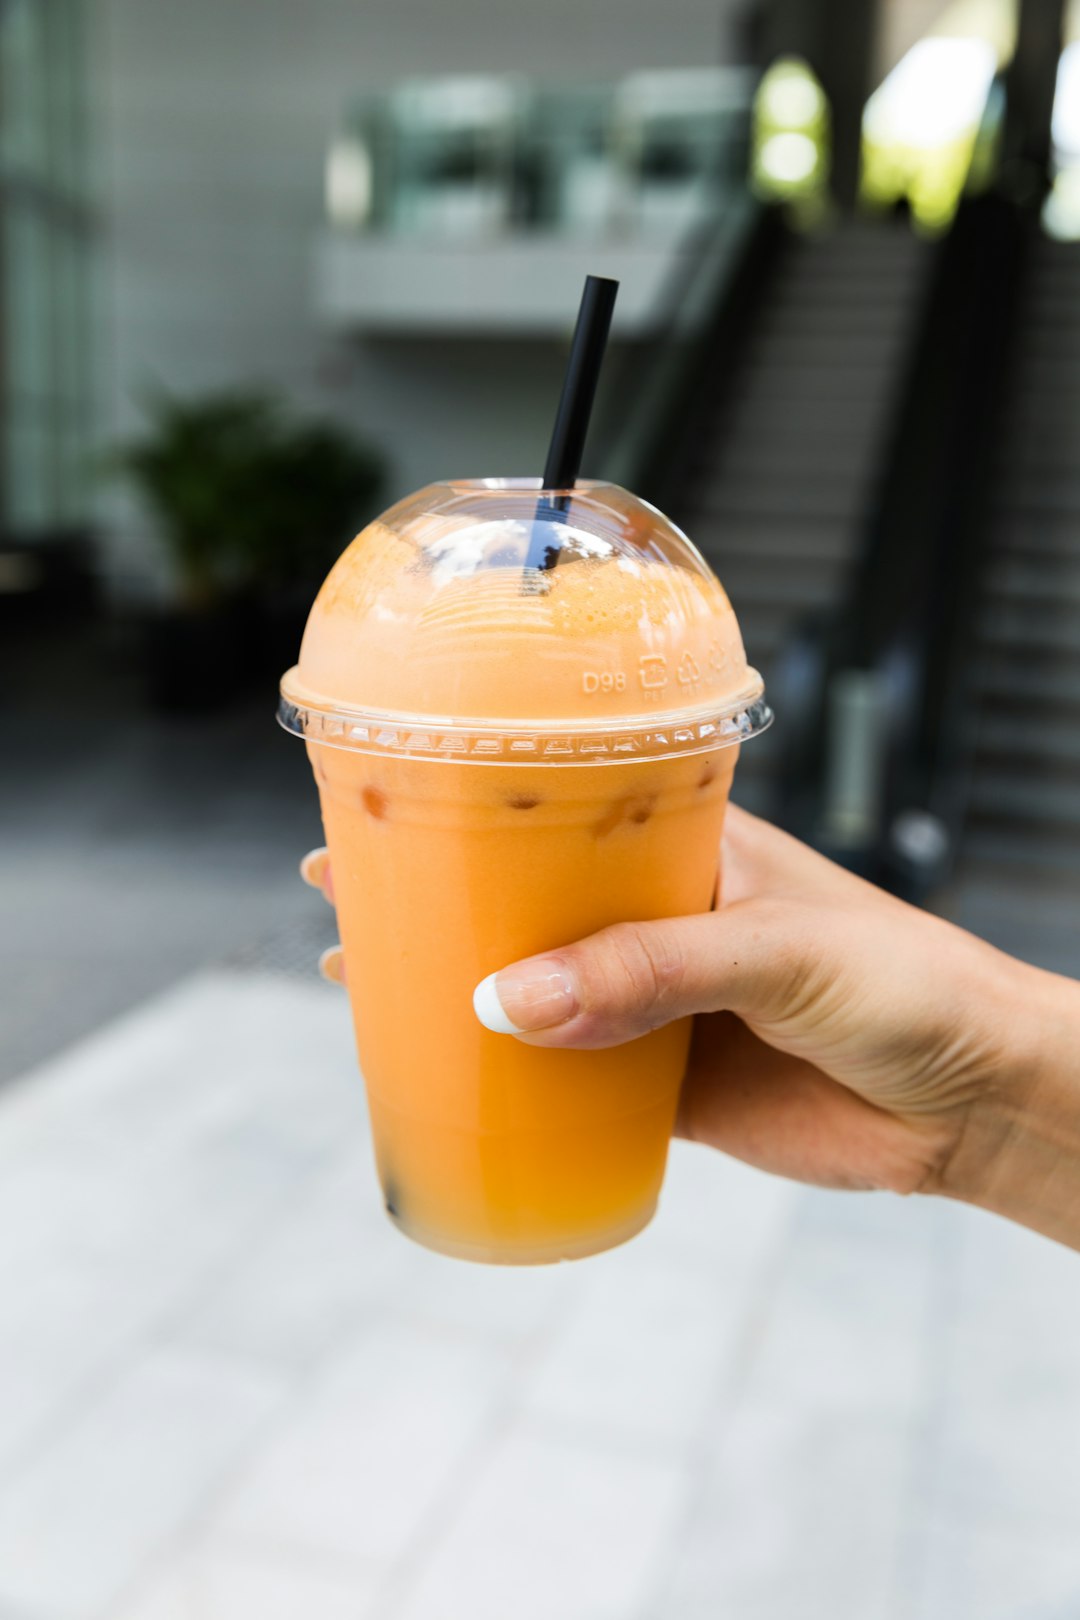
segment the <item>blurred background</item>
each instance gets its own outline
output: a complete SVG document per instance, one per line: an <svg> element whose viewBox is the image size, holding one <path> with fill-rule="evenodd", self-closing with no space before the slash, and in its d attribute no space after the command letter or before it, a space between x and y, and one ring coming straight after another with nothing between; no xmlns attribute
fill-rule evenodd
<svg viewBox="0 0 1080 1620"><path fill-rule="evenodd" d="M272 724L275 692L324 569L355 531L391 500L437 477L539 473L583 274L616 275L622 286L585 472L633 487L684 526L727 584L779 720L741 761L735 796L869 877L1046 967L1080 968L1080 9L1076 0L618 0L511 10L484 0L215 0L0 0L0 1552L0 1620L486 1620L794 1620L1073 1620L1080 1605L1080 1265L1056 1247L960 1209L796 1189L678 1144L657 1223L625 1251L551 1273L489 1273L414 1251L381 1220L344 1002L314 976L334 922L294 873L321 831L305 758Z"/></svg>

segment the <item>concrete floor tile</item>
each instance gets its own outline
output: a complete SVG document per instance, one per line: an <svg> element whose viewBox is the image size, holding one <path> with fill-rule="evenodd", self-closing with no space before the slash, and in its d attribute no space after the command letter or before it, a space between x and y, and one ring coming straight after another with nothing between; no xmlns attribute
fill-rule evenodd
<svg viewBox="0 0 1080 1620"><path fill-rule="evenodd" d="M950 1207L957 1243L957 1294L965 1313L1002 1323L1021 1318L1035 1329L1053 1335L1074 1333L1080 1320L1080 1284L1074 1251L1028 1230L962 1205ZM1014 1302L1014 1310L1003 1313L1000 1303L1006 1295Z"/></svg>
<svg viewBox="0 0 1080 1620"><path fill-rule="evenodd" d="M205 1356L165 1351L138 1363L81 1413L21 1476L9 1480L0 1494L0 1614L7 1603L64 1620L88 1620L98 1616L139 1573L170 1535L175 1534L199 1509L279 1403L285 1390L279 1381L247 1365Z"/></svg>
<svg viewBox="0 0 1080 1620"><path fill-rule="evenodd" d="M704 1263L658 1266L656 1257L629 1247L617 1259L594 1261L587 1291L542 1355L526 1397L526 1408L539 1419L556 1419L580 1432L635 1437L685 1452L713 1419L723 1380L738 1347L746 1318L758 1294L755 1279L717 1277Z"/></svg>
<svg viewBox="0 0 1080 1620"><path fill-rule="evenodd" d="M365 1560L385 1568L419 1543L429 1517L448 1493L452 1495L471 1454L486 1441L507 1399L509 1365L503 1356L479 1346L442 1340L390 1323L365 1329L334 1359L308 1394L297 1401L279 1431L245 1469L214 1516L214 1527L227 1534L258 1538L290 1552Z"/></svg>
<svg viewBox="0 0 1080 1620"><path fill-rule="evenodd" d="M830 1198L805 1193L773 1292L750 1381L757 1398L801 1405L808 1413L831 1408L850 1416L863 1408L917 1414L928 1398L934 1320L934 1257L925 1228L914 1222L901 1237L898 1232L904 1210L899 1202L836 1194ZM867 1234L864 1223L870 1213L887 1215L886 1230Z"/></svg>
<svg viewBox="0 0 1080 1620"><path fill-rule="evenodd" d="M386 1254L395 1278L385 1304L400 1318L424 1328L432 1336L473 1339L524 1357L538 1352L592 1283L596 1262L589 1260L580 1264L518 1268L462 1264L409 1243L388 1224L384 1223Z"/></svg>
<svg viewBox="0 0 1080 1620"><path fill-rule="evenodd" d="M1075 1528L990 1529L974 1521L967 1526L953 1522L928 1526L924 1566L917 1593L902 1611L903 1620L954 1620L968 1616L983 1620L1074 1620L1080 1613L1080 1539Z"/></svg>
<svg viewBox="0 0 1080 1620"><path fill-rule="evenodd" d="M106 1617L110 1620L378 1620L379 1581L363 1573L283 1556L272 1547L245 1548L212 1541L177 1557Z"/></svg>
<svg viewBox="0 0 1080 1620"><path fill-rule="evenodd" d="M0 1487L47 1441L50 1426L66 1412L69 1423L102 1376L126 1356L176 1295L168 1272L144 1277L142 1286L130 1269L80 1263L68 1257L28 1263L24 1269L8 1266L2 1284L5 1307L0 1319Z"/></svg>
<svg viewBox="0 0 1080 1620"><path fill-rule="evenodd" d="M733 1413L667 1571L662 1593L649 1613L665 1620L703 1620L706 1615L764 1620L887 1620L898 1574L904 1495L910 1465L911 1439L908 1422L893 1414L808 1412L798 1406L747 1401Z"/></svg>
<svg viewBox="0 0 1080 1620"><path fill-rule="evenodd" d="M322 1176L280 1212L236 1265L218 1274L173 1331L174 1341L213 1347L298 1367L309 1363L329 1351L352 1326L382 1304L400 1270L397 1238L375 1200L373 1165L365 1144L343 1156L337 1169Z"/></svg>
<svg viewBox="0 0 1080 1620"><path fill-rule="evenodd" d="M764 1173L699 1144L675 1141L671 1145L667 1174L655 1220L633 1247L666 1256L698 1256L714 1268L718 1278L767 1266L789 1223L801 1190L791 1183Z"/></svg>
<svg viewBox="0 0 1080 1620"><path fill-rule="evenodd" d="M213 971L189 979L39 1068L5 1095L5 1134L0 1146L0 1165L33 1150L44 1131L51 1148L75 1147L90 1164L96 1154L132 1153L143 1164L222 1136L259 1101L260 1112L251 1123L267 1132L266 1145L297 1160L340 1149L342 1129L367 1130L346 1005L327 987L266 976Z"/></svg>
<svg viewBox="0 0 1080 1620"><path fill-rule="evenodd" d="M191 981L47 1066L34 1081L5 1093L0 1138L0 1284L7 1307L0 1317L0 1477L66 1400L139 1340L170 1325L216 1276L235 1268L340 1154L350 1120L357 1158L367 1153L366 1123L346 1026L323 1018L329 1004L318 991L274 980L244 980L226 972Z"/></svg>
<svg viewBox="0 0 1080 1620"><path fill-rule="evenodd" d="M1074 1254L1030 1232L962 1210L955 1225L954 1285L944 1333L938 1427L934 1446L933 1491L940 1522L1024 1535L1076 1535L1080 1526L1080 1273Z"/></svg>
<svg viewBox="0 0 1080 1620"><path fill-rule="evenodd" d="M641 1613L685 1503L688 1482L685 1470L677 1465L546 1433L536 1422L524 1422L501 1440L473 1488L468 1490L413 1589L407 1595L397 1620L507 1620L629 1620Z"/></svg>
<svg viewBox="0 0 1080 1620"><path fill-rule="evenodd" d="M947 1408L937 1454L936 1499L944 1514L994 1529L1028 1532L1039 1528L1080 1537L1080 1392L1072 1391L1068 1401L1036 1387L1005 1402L956 1402Z"/></svg>
<svg viewBox="0 0 1080 1620"><path fill-rule="evenodd" d="M1080 1479L1068 1440L1080 1427L1080 1277L1072 1254L953 1205L800 1190L696 1146L675 1143L659 1217L635 1243L580 1265L518 1271L462 1266L407 1243L382 1216L346 1002L322 987L266 974L204 973L56 1059L0 1100L0 1500L1 1620L227 1620L355 1616L388 1620L475 1620L557 1614L596 1620L935 1620L981 1594L948 1571L999 1534L1023 1567L1046 1551L1046 1603L1068 1600L1070 1532L1080 1520Z"/></svg>

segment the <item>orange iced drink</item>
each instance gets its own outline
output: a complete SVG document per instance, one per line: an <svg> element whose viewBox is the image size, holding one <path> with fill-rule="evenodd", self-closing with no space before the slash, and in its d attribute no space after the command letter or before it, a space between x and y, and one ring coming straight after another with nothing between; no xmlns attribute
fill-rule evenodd
<svg viewBox="0 0 1080 1620"><path fill-rule="evenodd" d="M400 504L358 536L330 573L311 612L298 666L283 681L282 723L306 737L321 800L361 1067L365 1077L380 1178L389 1214L410 1237L446 1253L482 1261L533 1263L586 1255L625 1240L647 1223L656 1207L691 1032L686 1020L615 1049L585 1052L548 1052L483 1029L472 1010L473 989L488 974L524 956L557 948L612 923L707 911L714 900L721 829L739 743L768 722L759 679L747 666L735 617L721 586L691 546L661 515L613 485L582 485L556 500L524 482L436 485ZM533 523L551 526L551 568L522 568Z"/></svg>

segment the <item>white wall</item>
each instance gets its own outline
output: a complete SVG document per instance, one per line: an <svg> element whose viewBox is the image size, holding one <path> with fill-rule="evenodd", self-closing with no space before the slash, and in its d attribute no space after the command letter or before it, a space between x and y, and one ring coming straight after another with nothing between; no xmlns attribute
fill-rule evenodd
<svg viewBox="0 0 1080 1620"><path fill-rule="evenodd" d="M888 0L883 8L878 33L876 59L877 78L883 78L902 56L939 19L951 0Z"/></svg>
<svg viewBox="0 0 1080 1620"><path fill-rule="evenodd" d="M257 380L279 387L298 403L330 409L393 452L395 493L446 473L531 472L541 451L562 361L557 347L545 344L462 346L346 341L318 329L311 312L311 252L321 213L322 159L326 141L350 95L414 73L519 69L538 76L600 78L647 66L693 65L725 59L742 0L558 0L516 5L478 0L93 0L96 102L106 260L102 353L105 388L101 438L127 434L139 423L139 392L157 381L186 392ZM112 494L106 500L108 577L118 594L142 593L161 576L143 519Z"/></svg>

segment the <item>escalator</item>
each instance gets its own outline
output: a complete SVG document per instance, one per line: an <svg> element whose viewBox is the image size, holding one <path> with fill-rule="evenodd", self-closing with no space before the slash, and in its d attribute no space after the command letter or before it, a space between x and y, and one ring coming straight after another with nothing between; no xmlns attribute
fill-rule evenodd
<svg viewBox="0 0 1080 1620"><path fill-rule="evenodd" d="M1018 953L1071 973L1080 973L1075 913L1080 894L1080 414L1080 245L1050 240L1032 228L1014 346L1012 373L992 483L981 586L977 600L967 708L973 746L957 871L946 905L951 915Z"/></svg>
<svg viewBox="0 0 1080 1620"><path fill-rule="evenodd" d="M1080 248L1048 240L1037 230L1038 176L992 167L1008 133L1008 74L991 88L966 189L950 229L931 241L913 234L902 217L847 219L828 232L798 236L774 210L749 232L715 304L716 317L683 346L701 358L680 397L653 395L672 428L658 437L639 486L687 530L723 579L737 608L750 660L761 669L782 722L742 756L735 796L887 887L939 908L1014 952L1080 973L1072 912L1080 895L1080 486L1072 427L1080 417Z"/></svg>
<svg viewBox="0 0 1080 1620"><path fill-rule="evenodd" d="M781 660L801 622L834 611L844 594L873 481L887 442L912 330L917 321L933 249L899 221L848 221L827 234L800 236L785 231L729 373L717 366L698 404L692 454L669 498L669 508L720 574L737 608L749 655L775 696ZM754 809L773 811L782 738L777 731L745 750L737 779L736 798Z"/></svg>

